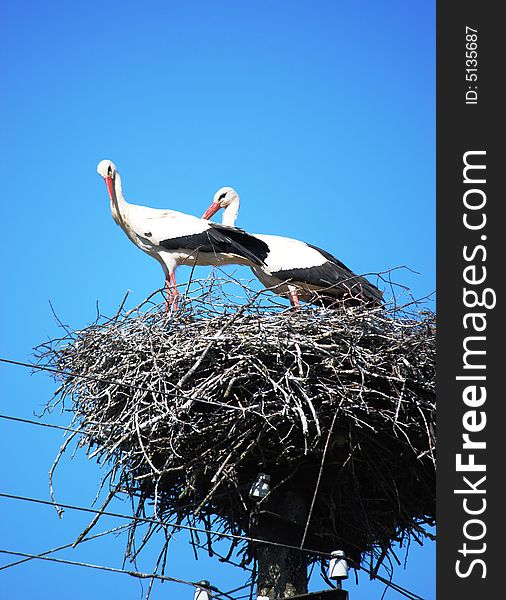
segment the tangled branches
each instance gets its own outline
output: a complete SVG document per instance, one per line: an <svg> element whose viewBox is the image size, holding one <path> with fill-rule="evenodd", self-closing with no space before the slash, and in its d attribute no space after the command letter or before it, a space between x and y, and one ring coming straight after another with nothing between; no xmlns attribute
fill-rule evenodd
<svg viewBox="0 0 506 600"><path fill-rule="evenodd" d="M111 489L127 491L136 501L138 515L152 502L155 516L163 522L197 524L238 535L261 536L327 553L341 547L358 562L366 551L374 554L378 567L398 540L423 538L435 515L435 389L435 315L394 307L332 310L307 306L296 312L243 288L240 301L230 292L230 284L203 283L184 297L177 312L166 314L163 306L148 301L133 311L106 318L40 348L39 360L63 372L56 398L74 413L73 425L84 434L88 453L109 469L105 478ZM249 498L249 488L260 471L271 475L272 492L258 504ZM232 539L226 561L238 550L244 566L253 558L254 548L244 541ZM295 493L302 508L303 519L289 519L284 512L284 501ZM194 538L194 544L215 552L216 537L210 536L204 541Z"/></svg>

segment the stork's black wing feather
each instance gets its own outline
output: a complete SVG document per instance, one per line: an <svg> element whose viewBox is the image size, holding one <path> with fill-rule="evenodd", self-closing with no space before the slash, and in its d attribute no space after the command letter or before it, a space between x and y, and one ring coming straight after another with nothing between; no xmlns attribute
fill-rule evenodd
<svg viewBox="0 0 506 600"><path fill-rule="evenodd" d="M252 261L256 261L259 265L263 264L268 255L270 249L267 243L239 228L212 223L210 223L213 232L219 232L220 236L224 236L231 245L232 248L236 247L243 252L247 252L244 256L248 257L248 252Z"/></svg>
<svg viewBox="0 0 506 600"><path fill-rule="evenodd" d="M187 249L194 250L206 253L221 253L234 254L245 258L260 266L264 263L266 257L270 249L265 242L249 234L242 229L220 225L213 223L209 223L210 227L204 231L199 233L175 238L171 238L161 241L160 245L169 250Z"/></svg>
<svg viewBox="0 0 506 600"><path fill-rule="evenodd" d="M330 262L335 264L343 269L353 275L352 271L342 262L334 256L325 250L321 248L311 244L303 242L308 246L316 250L326 258Z"/></svg>

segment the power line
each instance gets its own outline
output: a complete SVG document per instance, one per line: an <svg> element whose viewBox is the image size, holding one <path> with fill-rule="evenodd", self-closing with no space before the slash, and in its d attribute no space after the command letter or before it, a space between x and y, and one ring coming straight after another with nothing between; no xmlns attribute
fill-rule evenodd
<svg viewBox="0 0 506 600"><path fill-rule="evenodd" d="M180 529L203 533L236 540L269 545L277 547L285 548L320 556L324 558L330 558L332 554L281 543L227 533L210 530L187 525L179 524L166 523L162 521L145 517L138 517L105 511L101 511L85 507L81 507L73 505L58 503L58 506L71 510L75 510L119 518L127 519L131 521L148 523L176 529ZM411 600L423 600L422 597L379 575L374 573L348 557L346 557L355 567L371 575L376 579ZM50 506L54 506L53 502L29 497L0 493L0 497L36 503ZM37 556L29 556L34 559Z"/></svg>
<svg viewBox="0 0 506 600"><path fill-rule="evenodd" d="M186 525L169 524L158 520L140 517L135 517L69 505L59 504L62 508L84 511L102 515L156 524L163 526L209 534L236 540L260 543L300 551L330 559L330 554L304 548L253 538L209 530ZM0 357L0 362L7 364L19 366L92 381L127 387L137 390L168 396L175 396L168 392L146 388L125 382L116 381L95 376L79 374L63 370ZM423 598L417 595L387 579L348 559L359 569L364 571L401 594L413 600L423 600ZM0 414L0 418L83 434L83 436L86 432L52 424L47 424L25 419ZM219 402L191 397L178 393L178 398L244 412L245 408ZM29 501L54 506L52 502L36 499L0 493L0 497Z"/></svg>
<svg viewBox="0 0 506 600"><path fill-rule="evenodd" d="M301 551L325 557L330 559L330 554L312 550L297 546L292 546L258 539L249 537L226 533L221 533L214 531L181 524L172 524L162 521L145 517L137 517L104 511L95 510L90 508L58 503L59 507L71 510L77 510L106 516L110 516L148 523L161 525L166 527L179 528L197 532L215 535L241 541L248 541L267 544ZM46 424L31 420L0 414L0 418L28 424L30 424L65 430L83 434L85 432L52 424ZM53 502L29 497L0 493L0 497L19 500L27 501L46 505L55 506Z"/></svg>
<svg viewBox="0 0 506 600"><path fill-rule="evenodd" d="M112 533L122 531L126 529L131 526L127 524L95 534L91 536L83 538L80 543L93 540L104 536ZM67 544L57 547L51 549L40 553L33 557L34 558L40 557L73 547L76 542L72 542ZM5 565L0 566L0 571L19 565L32 560L32 557L28 557Z"/></svg>
<svg viewBox="0 0 506 600"><path fill-rule="evenodd" d="M29 424L47 428L52 428L69 432L77 433L81 435L91 435L87 431L51 424L24 418L16 417L9 415L0 414L0 419L3 419L24 424ZM179 510L180 509L190 508L195 506L197 502L193 502L182 505L178 505ZM126 494L131 496L136 495L135 492L128 491L124 489L118 489L118 492ZM214 495L214 498L221 498L226 496L227 492L222 492L222 493ZM236 487L238 489L249 489L250 484L245 484Z"/></svg>
<svg viewBox="0 0 506 600"><path fill-rule="evenodd" d="M0 418L3 419L26 424L30 424L48 428L52 428L69 432L79 433L83 435L87 435L87 432L78 429L74 429L67 427L54 424L50 424L37 421L8 415L0 414Z"/></svg>
<svg viewBox="0 0 506 600"><path fill-rule="evenodd" d="M66 559L62 559L46 556L8 550L0 549L0 554L5 554L33 559L43 560L65 564L85 567L112 572L127 574L140 579L156 579L189 585L195 587L197 586L197 582L193 582L154 573L150 574L136 571L88 563Z"/></svg>
<svg viewBox="0 0 506 600"><path fill-rule="evenodd" d="M241 541L245 541L270 545L299 551L328 558L331 557L330 553L325 553L318 551L280 543L223 532L220 532L188 525L169 523L156 519L145 517L132 516L108 511L104 511L57 502L59 507L74 510L118 518L126 519L133 521L140 522L168 527L175 529L181 529ZM0 497L50 506L54 507L56 505L51 501L12 494L0 493Z"/></svg>
<svg viewBox="0 0 506 600"><path fill-rule="evenodd" d="M379 575L374 573L366 568L359 565L358 564L358 568L364 571L370 575L372 575L372 578L377 580L396 591L410 600L424 600L422 597L406 589L392 581L385 578Z"/></svg>
<svg viewBox="0 0 506 600"><path fill-rule="evenodd" d="M35 554L23 552L0 549L0 553L15 556L23 557L23 559L1 567L0 570L23 563L30 560L35 559L44 560L68 565L85 567L112 572L126 574L137 578L146 579L155 579L189 585L196 588L198 583L155 573L146 573L101 565L46 556L48 554L71 547L74 543L70 543L39 554ZM83 541L88 541L125 528L125 525L84 539ZM218 596L222 596L234 600L227 592L223 592L214 586L210 587Z"/></svg>
<svg viewBox="0 0 506 600"><path fill-rule="evenodd" d="M227 591L226 594L232 594L242 590L248 587L252 587L250 583L247 583L243 585ZM237 598L236 600L238 600ZM248 595L249 597L249 594Z"/></svg>
<svg viewBox="0 0 506 600"><path fill-rule="evenodd" d="M113 385L122 386L132 389L175 398L185 400L189 400L200 403L239 411L243 413L248 410L248 407L240 407L211 400L207 400L200 398L191 397L181 393L173 394L169 392L147 388L126 382L112 380L96 376L86 375L45 366L0 357L0 362L11 365L20 366L36 370L45 371L70 377L74 377L86 380Z"/></svg>
<svg viewBox="0 0 506 600"><path fill-rule="evenodd" d="M7 415L0 414L0 418L13 421L18 422L62 430L78 433L86 436L86 432L80 431L82 430L73 429L53 424L42 423L37 421L15 417ZM73 507L77 510L93 510L91 509L86 509L82 507ZM108 513L99 511L93 511L97 514L103 514L108 516ZM364 570L371 575L371 572L363 567L359 565L358 568ZM122 518L137 519L136 517L131 517L127 516L117 515L118 516L122 516ZM248 538L245 536L238 536L245 540L253 540L253 538ZM381 581L382 577L376 573L375 578ZM319 554L320 555L326 557L331 555ZM197 529L197 531L205 531L207 534L207 530L201 530ZM160 524L168 525L165 523L160 521ZM302 548L301 552L302 551L310 552ZM187 506L193 506L193 504L188 504ZM213 532L217 535L222 535L215 532ZM55 505L52 503L48 502L48 504ZM64 506L67 508L72 508L68 506ZM174 524L173 527L177 527ZM180 527L185 528L181 525ZM300 549L299 547L296 548Z"/></svg>
<svg viewBox="0 0 506 600"><path fill-rule="evenodd" d="M181 529L223 537L234 540L265 544L290 549L297 550L326 558L330 558L331 554L317 551L260 539L226 533L222 533L215 531L182 524L171 524L159 520L141 517L136 517L71 505L57 503L60 507L102 515L159 525L176 529ZM424 599L376 573L374 573L351 559L346 558L351 562L359 569L364 571L389 587L409 598L413 600L422 600ZM0 418L18 422L52 428L84 434L85 432L78 430L52 424L47 424L31 420L0 414ZM32 498L0 493L0 497L28 501L46 505L55 506L53 502Z"/></svg>

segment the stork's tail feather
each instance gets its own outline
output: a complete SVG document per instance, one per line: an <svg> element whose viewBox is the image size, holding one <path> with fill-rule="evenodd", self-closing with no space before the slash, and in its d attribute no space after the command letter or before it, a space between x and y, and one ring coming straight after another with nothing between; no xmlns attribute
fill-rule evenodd
<svg viewBox="0 0 506 600"><path fill-rule="evenodd" d="M314 303L319 303L326 307L347 307L358 306L379 307L383 305L383 293L377 288L362 277L356 276L344 282L342 282L335 288L322 289L316 292Z"/></svg>
<svg viewBox="0 0 506 600"><path fill-rule="evenodd" d="M366 303L373 305L383 305L383 292L381 291L375 286L362 276L358 276L356 282L353 287L354 294L355 295Z"/></svg>

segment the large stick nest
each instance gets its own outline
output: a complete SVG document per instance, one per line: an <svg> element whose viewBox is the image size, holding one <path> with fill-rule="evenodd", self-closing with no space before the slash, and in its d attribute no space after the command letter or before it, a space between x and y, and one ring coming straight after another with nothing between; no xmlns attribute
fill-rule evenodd
<svg viewBox="0 0 506 600"><path fill-rule="evenodd" d="M153 503L155 516L166 523L185 523L241 535L263 537L324 552L341 549L358 562L365 552L372 552L380 563L398 541L423 538L435 517L435 326L433 313L387 305L383 308L358 307L334 310L308 306L296 311L243 288L242 302L214 282L197 285L198 290L181 297L178 311L165 313L165 307L150 300L131 312L120 311L113 319L100 318L86 329L70 333L41 347L40 361L63 372L56 398L74 413L72 426L83 432L88 452L108 467L106 478L111 489L125 491L134 498L140 515ZM271 475L271 493L259 503L249 498L249 489L259 472ZM254 545L232 538L228 560L238 550L245 565L254 555ZM304 519L287 514L285 499L295 494L304 507ZM204 544L212 553L217 537L210 536L203 542L194 537L194 545Z"/></svg>

